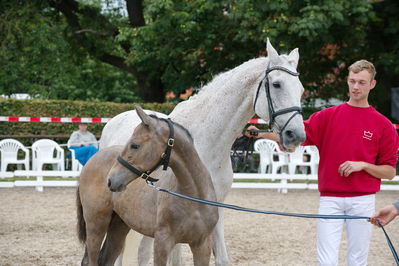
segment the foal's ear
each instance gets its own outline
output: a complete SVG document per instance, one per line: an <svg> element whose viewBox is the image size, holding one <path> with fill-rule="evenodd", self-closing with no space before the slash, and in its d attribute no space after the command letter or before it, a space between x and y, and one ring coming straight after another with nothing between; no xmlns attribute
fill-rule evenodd
<svg viewBox="0 0 399 266"><path fill-rule="evenodd" d="M140 118L143 123L148 126L152 124L151 121L151 117L145 113L143 109L142 109L140 105L136 104L134 104L136 112Z"/></svg>

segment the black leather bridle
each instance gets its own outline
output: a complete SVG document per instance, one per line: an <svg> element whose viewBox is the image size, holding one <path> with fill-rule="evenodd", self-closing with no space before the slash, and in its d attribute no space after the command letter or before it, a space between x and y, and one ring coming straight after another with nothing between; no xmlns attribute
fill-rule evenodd
<svg viewBox="0 0 399 266"><path fill-rule="evenodd" d="M297 115L302 115L302 108L298 106L294 106L275 111L272 101L270 91L269 79L268 74L275 70L280 70L294 76L299 76L299 72L294 72L284 67L280 66L267 67L265 74L265 77L261 80L257 89L254 105L254 111L256 105L262 83L264 83L265 92L267 99L268 103L269 119L270 119L269 126L269 131L271 131L275 122L276 117L283 114L294 112L281 129L280 136L290 121Z"/></svg>
<svg viewBox="0 0 399 266"><path fill-rule="evenodd" d="M162 119L160 120L164 120L168 123L169 129L169 137L167 141L167 146L165 150L160 157L161 157L159 162L150 170L144 171L142 171L135 167L125 160L120 156L117 157L117 161L122 165L135 174L139 176L144 179L148 184L148 182L152 184L153 182L157 182L159 179L154 178L149 175L161 166L162 165L163 166L163 170L167 170L171 154L175 139L174 138L174 130L173 123L170 119Z"/></svg>

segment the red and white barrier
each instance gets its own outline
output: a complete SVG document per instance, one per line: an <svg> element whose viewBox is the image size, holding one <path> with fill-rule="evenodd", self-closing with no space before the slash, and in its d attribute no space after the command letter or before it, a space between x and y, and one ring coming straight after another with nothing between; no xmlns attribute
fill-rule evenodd
<svg viewBox="0 0 399 266"><path fill-rule="evenodd" d="M0 121L11 122L47 122L52 123L56 122L63 123L106 123L112 118L82 118L74 117L70 118L52 117L24 117L4 116L0 116Z"/></svg>
<svg viewBox="0 0 399 266"><path fill-rule="evenodd" d="M0 116L0 122L45 122L52 123L56 122L63 123L106 123L112 119L110 118L84 118L74 117L70 118L50 117L24 117L4 116ZM248 121L248 123L253 124L267 124L265 120L258 118L253 118ZM395 130L399 130L399 124L393 124L393 126L397 129Z"/></svg>
<svg viewBox="0 0 399 266"><path fill-rule="evenodd" d="M268 123L264 120L259 118L253 118L249 120L248 123L253 124L266 124Z"/></svg>

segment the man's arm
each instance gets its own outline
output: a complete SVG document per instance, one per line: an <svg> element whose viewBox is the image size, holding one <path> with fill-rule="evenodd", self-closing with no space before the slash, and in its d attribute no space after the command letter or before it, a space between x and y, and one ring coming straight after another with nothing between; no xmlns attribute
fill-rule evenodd
<svg viewBox="0 0 399 266"><path fill-rule="evenodd" d="M70 138L67 143L68 147L74 146L75 147L79 147L83 144L79 141L79 136L77 132L73 132L70 137Z"/></svg>
<svg viewBox="0 0 399 266"><path fill-rule="evenodd" d="M370 163L359 161L347 161L345 162L339 166L338 171L341 176L349 176L351 173L361 171L363 170L375 177L381 179L392 179L395 177L396 173L396 169L393 167L389 165L375 165Z"/></svg>
<svg viewBox="0 0 399 266"><path fill-rule="evenodd" d="M397 216L399 215L399 201L396 201L395 203L386 206L380 210L371 217L369 221L373 224L375 225L379 225L377 221L378 220L382 225L386 225L390 222Z"/></svg>
<svg viewBox="0 0 399 266"><path fill-rule="evenodd" d="M252 125L248 127L245 133L246 136L249 137L254 137L258 139L264 138L265 139L269 139L278 142L280 141L279 135L275 133L271 132L255 132L260 129L258 129L258 128ZM256 133L251 133L254 132Z"/></svg>

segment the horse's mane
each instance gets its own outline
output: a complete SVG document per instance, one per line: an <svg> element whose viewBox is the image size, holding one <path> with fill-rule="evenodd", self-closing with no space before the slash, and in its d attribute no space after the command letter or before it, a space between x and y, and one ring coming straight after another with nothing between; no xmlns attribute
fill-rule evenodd
<svg viewBox="0 0 399 266"><path fill-rule="evenodd" d="M185 132L185 133L189 139L192 144L194 141L192 136L190 132L185 127L178 123L171 120L171 122L172 122L174 126L176 126ZM154 114L150 114L149 116L159 121L163 121L168 124L167 119L163 118L161 118L157 116Z"/></svg>
<svg viewBox="0 0 399 266"><path fill-rule="evenodd" d="M198 97L201 97L202 95L207 93L215 87L222 87L226 86L227 81L229 81L236 76L234 72L243 71L248 71L253 70L253 64L258 62L262 62L268 58L266 57L260 57L258 58L254 58L247 61L243 64L242 64L224 72L221 72L216 75L209 81L205 85L201 87L198 93L190 97L190 98L185 102L194 100Z"/></svg>

